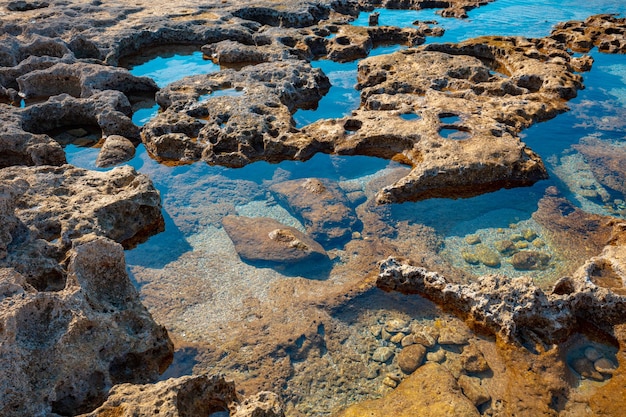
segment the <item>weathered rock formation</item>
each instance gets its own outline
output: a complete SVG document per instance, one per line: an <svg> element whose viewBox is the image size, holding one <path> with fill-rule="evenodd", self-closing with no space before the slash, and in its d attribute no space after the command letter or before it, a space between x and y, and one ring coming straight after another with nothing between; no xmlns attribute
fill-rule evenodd
<svg viewBox="0 0 626 417"><path fill-rule="evenodd" d="M573 50L579 52L588 52L594 47L598 47L599 51L607 53L626 53L626 18L619 18L614 15L598 15L590 17L583 21L571 21L558 24L551 33L550 37L566 45Z"/></svg>
<svg viewBox="0 0 626 417"><path fill-rule="evenodd" d="M103 168L114 166L132 159L135 154L135 148L132 142L123 136L115 135L111 135L106 138L96 160L96 166Z"/></svg>
<svg viewBox="0 0 626 417"><path fill-rule="evenodd" d="M182 377L175 379L170 379L154 384L135 385L131 384L122 384L114 386L109 393L107 400L101 407L81 417L104 417L113 415L121 417L147 417L155 414L174 417L199 416L207 416L219 412L229 412L229 416L240 417L284 417L282 405L275 394L268 392L261 392L252 397L241 400L237 393L234 383L227 381L220 375L212 376L200 375Z"/></svg>
<svg viewBox="0 0 626 417"><path fill-rule="evenodd" d="M327 254L320 244L295 228L282 224L271 218L250 218L239 216L226 216L222 221L222 225L235 245L235 249L241 258L250 261L261 261L286 264L310 261L322 261L327 260Z"/></svg>
<svg viewBox="0 0 626 417"><path fill-rule="evenodd" d="M0 182L3 186L0 209L3 219L8 219L0 228L4 236L5 256L0 256L0 266L12 267L25 276L29 284L40 290L61 289L65 287L65 271L61 264L66 258L74 240L91 233L117 241L126 247L130 247L162 229L163 223L159 193L145 175L139 174L128 166L117 168L108 172L96 172L65 165L60 167L11 167L0 170Z"/></svg>
<svg viewBox="0 0 626 417"><path fill-rule="evenodd" d="M67 280L64 287L57 291L37 290L27 282L27 278L10 268L0 269L1 304L0 313L0 356L4 369L0 375L0 413L4 416L45 415L52 413L71 415L92 410L103 401L112 385L123 382L145 383L155 380L171 362L173 347L165 329L154 322L145 307L140 303L138 294L130 281L126 272L122 246L104 237L88 237L76 242L69 255Z"/></svg>
<svg viewBox="0 0 626 417"><path fill-rule="evenodd" d="M382 289L419 294L459 314L478 329L488 331L508 342L541 342L551 344L563 340L573 332L580 320L593 324L608 331L612 325L623 323L626 309L626 298L621 294L626 278L620 266L626 257L626 248L616 241L623 240L623 232L626 226L620 223L615 228L614 244L607 245L602 253L586 262L572 278L564 277L556 283L552 293L547 293L535 286L530 278L509 278L495 275L483 276L476 282L467 285L451 284L441 275L393 258L382 262L377 284ZM606 276L612 278L606 281L596 278Z"/></svg>

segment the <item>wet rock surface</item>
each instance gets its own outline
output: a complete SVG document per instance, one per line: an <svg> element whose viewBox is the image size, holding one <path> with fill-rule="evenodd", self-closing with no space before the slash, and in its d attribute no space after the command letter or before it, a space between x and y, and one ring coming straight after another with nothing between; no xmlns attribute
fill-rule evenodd
<svg viewBox="0 0 626 417"><path fill-rule="evenodd" d="M222 225L235 245L235 249L241 258L250 261L262 261L287 264L301 262L308 262L312 261L323 262L328 260L327 254L320 244L295 228L287 226L269 218L249 218L238 216L226 216L222 221Z"/></svg>
<svg viewBox="0 0 626 417"><path fill-rule="evenodd" d="M287 181L273 185L270 189L279 201L284 203L296 216L302 219L307 232L314 239L324 245L337 245L351 239L353 231L358 231L359 225L358 219L345 194L337 184L324 179L308 178L309 179Z"/></svg>
<svg viewBox="0 0 626 417"><path fill-rule="evenodd" d="M0 356L4 365L0 380L1 414L6 416L35 415L54 413L65 415L88 411L98 406L106 397L108 388L117 383L126 382L144 383L154 381L171 361L173 347L165 328L156 324L141 302L126 273L122 246L103 237L83 239L72 248L68 262L68 276L64 287L57 291L38 290L27 283L27 278L10 268L3 268L0 273L2 284L2 341Z"/></svg>

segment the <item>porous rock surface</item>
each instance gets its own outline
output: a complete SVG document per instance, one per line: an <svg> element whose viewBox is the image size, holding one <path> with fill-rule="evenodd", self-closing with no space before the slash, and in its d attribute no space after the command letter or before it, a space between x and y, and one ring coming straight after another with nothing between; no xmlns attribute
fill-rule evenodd
<svg viewBox="0 0 626 417"><path fill-rule="evenodd" d="M11 167L0 170L0 183L3 189L0 199L3 219L7 219L0 228L4 236L4 252L0 252L0 266L13 267L26 277L28 283L40 290L64 288L65 282L65 270L59 263L66 258L74 240L88 234L103 236L129 247L143 240L162 229L163 221L159 194L147 177L126 166L103 172L90 171L68 165L57 167L50 166L32 167Z"/></svg>
<svg viewBox="0 0 626 417"><path fill-rule="evenodd" d="M222 221L222 225L235 245L235 249L241 258L250 261L263 261L277 263L291 263L311 261L322 261L327 260L327 254L321 245L311 238L293 227L287 226L271 218L252 218L228 215Z"/></svg>
<svg viewBox="0 0 626 417"><path fill-rule="evenodd" d="M626 309L626 298L621 293L625 276L619 265L623 264L626 254L626 248L618 241L623 240L625 225L621 223L615 225L613 240L599 255L591 258L571 277L564 277L556 283L552 292L546 292L537 287L529 277L511 278L495 275L482 276L475 282L467 285L450 283L441 275L391 257L382 262L377 284L382 289L419 294L460 314L476 328L486 330L508 342L517 343L530 340L551 344L564 340L575 331L579 321L585 321L605 330L623 322ZM596 284L594 277L604 270L616 275L622 283L616 291Z"/></svg>
<svg viewBox="0 0 626 417"><path fill-rule="evenodd" d="M27 278L11 268L0 268L1 303L0 316L0 356L4 368L0 376L0 412L3 416L46 415L52 413L70 415L91 410L103 401L112 385L123 382L147 383L154 380L169 364L172 358L173 346L164 327L157 325L141 302L126 272L122 246L106 238L91 236L77 241L69 254L67 279L64 287L58 291L37 290L27 282Z"/></svg>
<svg viewBox="0 0 626 417"><path fill-rule="evenodd" d="M106 402L95 410L81 417L105 417L114 415L120 417L146 417L156 415L170 417L207 416L217 412L229 412L229 416L242 417L284 417L282 405L275 394L268 392L261 392L249 398L241 399L236 390L234 383L228 381L221 375L208 376L204 375L197 375L170 379L153 384L122 384L114 386L110 391Z"/></svg>

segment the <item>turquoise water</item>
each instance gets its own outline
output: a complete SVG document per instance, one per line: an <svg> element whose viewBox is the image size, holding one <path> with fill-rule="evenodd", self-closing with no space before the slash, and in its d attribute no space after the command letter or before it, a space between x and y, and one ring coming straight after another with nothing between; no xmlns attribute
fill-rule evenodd
<svg viewBox="0 0 626 417"><path fill-rule="evenodd" d="M204 58L202 52L196 51L188 54L171 54L167 56L162 55L154 57L138 65L131 66L130 70L133 75L140 76L146 76L152 78L157 84L161 88L186 76L210 73L216 72L220 69L219 65L215 64L210 60Z"/></svg>

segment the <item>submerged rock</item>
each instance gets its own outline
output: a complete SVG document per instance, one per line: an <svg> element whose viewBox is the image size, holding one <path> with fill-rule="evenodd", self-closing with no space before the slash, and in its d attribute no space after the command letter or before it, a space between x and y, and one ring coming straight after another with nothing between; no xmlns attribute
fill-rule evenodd
<svg viewBox="0 0 626 417"><path fill-rule="evenodd" d="M10 268L0 269L0 277L2 292L0 314L1 337L0 356L3 368L0 374L0 414L7 416L42 415L52 413L72 415L93 409L103 401L111 385L124 382L147 383L155 380L171 361L174 348L164 328L155 323L143 305L126 272L122 246L103 237L83 239L75 245L70 253L66 286L58 291L39 291L28 284L26 278Z"/></svg>
<svg viewBox="0 0 626 417"><path fill-rule="evenodd" d="M352 238L352 233L360 224L354 210L350 207L350 203L344 192L337 184L326 179L309 178L305 179L287 181L272 185L270 189L280 202L284 203L287 208L303 221L305 228L312 238L326 246L331 246L341 244Z"/></svg>
<svg viewBox="0 0 626 417"><path fill-rule="evenodd" d="M462 392L456 380L451 373L442 366L435 363L429 362L421 367L405 379L391 392L381 399L365 401L350 407L339 415L343 417L357 417L364 416L373 417L394 416L398 417L421 416L434 416L455 415L471 417L481 415L474 405Z"/></svg>
<svg viewBox="0 0 626 417"><path fill-rule="evenodd" d="M524 250L516 253L512 256L510 262L513 267L518 270L539 270L548 268L551 257L549 254L541 252Z"/></svg>
<svg viewBox="0 0 626 417"><path fill-rule="evenodd" d="M235 249L241 258L250 261L266 261L276 263L291 263L328 260L328 256L320 244L295 228L282 224L271 218L252 218L230 215L223 218L222 225L235 245Z"/></svg>
<svg viewBox="0 0 626 417"><path fill-rule="evenodd" d="M411 374L418 368L422 365L426 352L426 348L420 344L413 344L403 348L400 352L398 356L398 365L402 371L406 374Z"/></svg>

